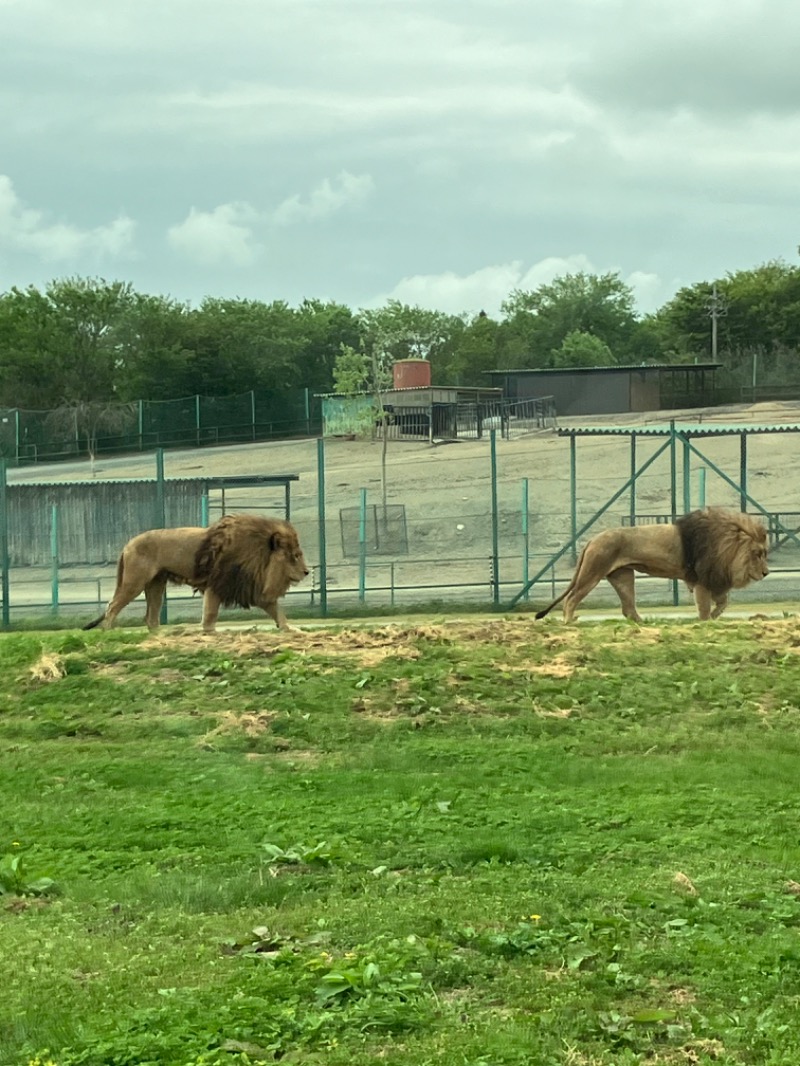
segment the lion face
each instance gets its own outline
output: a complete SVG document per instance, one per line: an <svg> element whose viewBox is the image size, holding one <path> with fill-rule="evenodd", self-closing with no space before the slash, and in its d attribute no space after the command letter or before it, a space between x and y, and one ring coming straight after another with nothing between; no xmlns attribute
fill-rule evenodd
<svg viewBox="0 0 800 1066"><path fill-rule="evenodd" d="M286 576L290 583L294 584L299 582L309 575L309 570L297 537L293 534L277 533L272 537L272 550L282 556L286 566Z"/></svg>
<svg viewBox="0 0 800 1066"><path fill-rule="evenodd" d="M756 543L751 546L748 561L748 576L751 581L756 581L761 580L769 574L766 542L762 543Z"/></svg>

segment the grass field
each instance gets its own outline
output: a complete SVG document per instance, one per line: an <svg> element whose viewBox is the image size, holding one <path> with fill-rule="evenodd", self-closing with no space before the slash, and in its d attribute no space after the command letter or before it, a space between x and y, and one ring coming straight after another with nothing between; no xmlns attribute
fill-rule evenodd
<svg viewBox="0 0 800 1066"><path fill-rule="evenodd" d="M239 631L208 639L176 626L155 639L140 631L5 634L0 699L0 1062L5 1066L210 1066L267 1063L624 1066L630 1064L796 1064L800 1062L800 621L756 619L703 625L673 620L638 628L618 621L576 626L494 617L283 634Z"/></svg>

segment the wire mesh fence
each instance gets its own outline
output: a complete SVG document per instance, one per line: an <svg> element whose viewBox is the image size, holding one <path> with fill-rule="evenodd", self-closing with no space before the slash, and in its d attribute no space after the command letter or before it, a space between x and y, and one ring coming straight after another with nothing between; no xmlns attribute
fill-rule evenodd
<svg viewBox="0 0 800 1066"><path fill-rule="evenodd" d="M289 390L252 390L245 393L220 397L193 396L164 401L138 401L128 404L86 404L54 411L35 411L0 407L0 456L15 465L75 459L89 455L95 456L176 447L198 447L210 444L241 443L317 433L321 424L320 407L308 389Z"/></svg>
<svg viewBox="0 0 800 1066"><path fill-rule="evenodd" d="M318 617L343 611L478 606L503 610L516 598L520 605L543 606L562 590L571 575L580 544L600 530L635 523L671 522L675 480L667 469L650 469L636 481L636 499L624 492L611 507L605 505L626 476L626 464L592 443L592 477L570 470L568 449L550 433L540 447L508 441L495 457L492 440L437 449L415 445L397 453L386 509L382 505L377 444L369 455L369 468L352 461L369 447L322 441L302 442L286 454L301 456L302 474L245 478L238 474L248 460L266 465L270 451L234 448L217 461L235 472L228 477L159 477L155 455L139 461L138 476L42 482L18 471L10 485L0 477L0 565L2 576L2 620L5 625L46 615L80 623L98 614L114 590L116 559L125 542L140 531L162 525L206 525L226 513L245 511L276 515L289 513L298 530L312 574L287 595L287 610ZM773 574L764 582L734 594L740 603L792 598L800 557L800 513L785 505L777 475L774 489L765 497ZM637 599L646 606L674 602L675 585L667 579L637 578ZM199 620L201 601L187 588L169 589L169 620ZM707 501L738 507L738 491L720 479ZM599 585L589 604L619 610L614 591ZM125 623L137 622L145 612L133 604L122 617ZM655 445L639 444L639 459L655 453ZM698 505L696 475L692 471L691 506ZM760 475L769 460L753 455ZM691 610L690 596L681 590L679 601ZM151 477L142 477L142 462L151 464ZM573 540L573 533L589 526L589 532ZM337 461L326 473L327 454Z"/></svg>

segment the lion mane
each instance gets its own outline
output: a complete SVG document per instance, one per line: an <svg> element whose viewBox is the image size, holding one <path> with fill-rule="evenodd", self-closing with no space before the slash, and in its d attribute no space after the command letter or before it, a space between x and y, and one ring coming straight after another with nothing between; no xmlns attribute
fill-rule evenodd
<svg viewBox="0 0 800 1066"><path fill-rule="evenodd" d="M579 604L603 578L607 579L619 597L624 617L639 622L641 618L636 608L634 582L636 572L658 577L684 580L693 593L700 619L718 618L725 610L731 589L744 587L767 576L767 534L764 525L747 514L710 507L691 512L671 524L626 527L603 531L589 541L582 551L573 577L565 591L535 616L539 620L563 600L564 621L571 622Z"/></svg>
<svg viewBox="0 0 800 1066"><path fill-rule="evenodd" d="M112 627L122 609L144 591L147 605L146 622L151 631L157 629L166 586L170 583L190 586L204 595L202 631L214 632L220 606L261 607L281 629L290 628L278 601L292 585L309 574L296 530L288 521L245 514L225 516L209 527L188 527L150 530L133 538L125 545L118 560L116 589L105 612L82 628Z"/></svg>

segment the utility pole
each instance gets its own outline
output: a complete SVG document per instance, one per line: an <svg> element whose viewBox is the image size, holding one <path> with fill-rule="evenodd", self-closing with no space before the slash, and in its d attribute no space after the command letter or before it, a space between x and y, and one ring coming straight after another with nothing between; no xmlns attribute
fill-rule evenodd
<svg viewBox="0 0 800 1066"><path fill-rule="evenodd" d="M718 353L718 319L727 315L727 305L725 300L718 294L716 282L712 288L712 294L707 304L708 312L711 319L711 349L712 361L716 362Z"/></svg>

